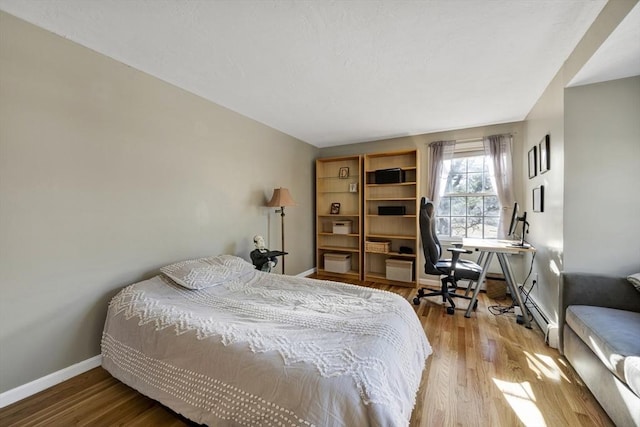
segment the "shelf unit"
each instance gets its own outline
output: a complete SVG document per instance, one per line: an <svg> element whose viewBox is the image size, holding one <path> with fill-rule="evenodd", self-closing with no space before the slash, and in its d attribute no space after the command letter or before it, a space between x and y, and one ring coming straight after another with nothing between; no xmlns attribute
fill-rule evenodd
<svg viewBox="0 0 640 427"><path fill-rule="evenodd" d="M318 274L340 278L362 279L362 240L361 236L362 222L362 156L358 155L316 159L316 264ZM349 270L345 273L326 271L324 255L328 253L346 254L350 255L350 263ZM351 221L351 231L347 234L340 234L334 233L334 222L344 222ZM340 204L339 214L331 214L331 206L336 203Z"/></svg>
<svg viewBox="0 0 640 427"><path fill-rule="evenodd" d="M417 150L401 151L370 154L364 156L364 261L364 280L416 288L419 278L418 262L419 240L419 184L420 180L418 163L419 159ZM412 281L387 280L386 269L386 260L391 259L412 261ZM376 183L376 170L398 168L404 172L404 181L395 183ZM390 242L390 252L383 253L366 250L366 242ZM382 206L404 208L404 215L378 215L378 208Z"/></svg>

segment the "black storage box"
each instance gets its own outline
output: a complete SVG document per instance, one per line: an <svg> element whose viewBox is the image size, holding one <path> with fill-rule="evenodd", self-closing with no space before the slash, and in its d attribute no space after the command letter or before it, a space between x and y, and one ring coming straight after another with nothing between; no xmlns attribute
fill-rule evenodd
<svg viewBox="0 0 640 427"><path fill-rule="evenodd" d="M383 169L375 171L375 183L380 184L401 183L405 181L405 171L399 168L392 168L390 169Z"/></svg>
<svg viewBox="0 0 640 427"><path fill-rule="evenodd" d="M378 209L378 215L405 215L406 213L406 207L404 206L379 206Z"/></svg>

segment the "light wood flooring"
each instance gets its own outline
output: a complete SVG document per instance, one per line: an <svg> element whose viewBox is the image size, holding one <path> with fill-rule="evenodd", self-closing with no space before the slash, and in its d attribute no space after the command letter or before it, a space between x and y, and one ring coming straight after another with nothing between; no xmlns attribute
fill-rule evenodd
<svg viewBox="0 0 640 427"><path fill-rule="evenodd" d="M409 427L444 426L608 426L614 425L565 360L557 351L545 345L543 335L537 327L529 330L516 323L513 314L492 315L487 307L494 305L508 305L510 300L495 301L480 293L478 310L470 319L464 317L465 302L461 301L454 315L447 315L443 307L435 297L415 308L433 349L424 373ZM119 382L101 368L97 368L0 410L0 426L191 426L195 424ZM367 283L357 283L399 293L411 301L416 292L412 289Z"/></svg>

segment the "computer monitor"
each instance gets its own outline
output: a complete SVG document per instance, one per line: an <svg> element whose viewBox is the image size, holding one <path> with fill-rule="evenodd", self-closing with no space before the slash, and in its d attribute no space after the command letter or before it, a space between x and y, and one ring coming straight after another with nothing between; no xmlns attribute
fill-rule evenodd
<svg viewBox="0 0 640 427"><path fill-rule="evenodd" d="M512 213L510 225L508 231L508 236L513 236L516 231L518 220L518 216L519 206L517 202L515 202Z"/></svg>
<svg viewBox="0 0 640 427"><path fill-rule="evenodd" d="M519 221L523 223L522 229L521 238L519 242L514 242L513 245L521 246L525 246L524 240L524 236L528 229L529 225L526 219L526 212L524 212L522 216L519 216L519 205L515 201L513 210L510 224L509 228L508 235L515 239L516 235L516 232Z"/></svg>

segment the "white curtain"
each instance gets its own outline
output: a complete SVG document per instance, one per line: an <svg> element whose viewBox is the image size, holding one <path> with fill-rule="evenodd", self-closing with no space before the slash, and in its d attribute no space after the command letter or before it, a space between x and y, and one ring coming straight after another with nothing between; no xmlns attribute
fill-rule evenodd
<svg viewBox="0 0 640 427"><path fill-rule="evenodd" d="M502 207L499 221L498 232L498 238L506 238L508 233L507 227L508 227L515 200L513 185L512 135L493 135L483 138L485 154L489 156L491 160L490 166L493 170L494 186L496 190L500 205Z"/></svg>
<svg viewBox="0 0 640 427"><path fill-rule="evenodd" d="M452 159L455 149L455 141L451 140L452 141L436 141L429 144L429 178L427 192L427 197L432 201L437 212L440 196L443 192L446 185L446 180L442 180L442 176L448 175L448 170L445 170L445 161Z"/></svg>

